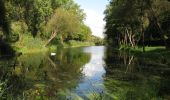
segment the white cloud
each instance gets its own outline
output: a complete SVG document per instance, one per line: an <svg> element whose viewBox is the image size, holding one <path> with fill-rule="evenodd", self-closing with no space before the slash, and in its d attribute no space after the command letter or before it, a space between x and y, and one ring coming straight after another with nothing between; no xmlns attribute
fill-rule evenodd
<svg viewBox="0 0 170 100"><path fill-rule="evenodd" d="M85 14L86 12L86 17L85 24L89 26L91 28L93 35L101 37L105 36L103 34L103 33L105 22L103 21L104 15L102 14L97 13L97 11L90 9L84 9Z"/></svg>

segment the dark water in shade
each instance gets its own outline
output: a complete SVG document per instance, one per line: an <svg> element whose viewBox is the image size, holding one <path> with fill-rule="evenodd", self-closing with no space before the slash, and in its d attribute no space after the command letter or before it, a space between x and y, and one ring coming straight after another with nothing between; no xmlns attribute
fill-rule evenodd
<svg viewBox="0 0 170 100"><path fill-rule="evenodd" d="M166 62L154 57L152 58L141 56L135 56L129 53L121 52L116 52L107 48L103 46L93 46L89 47L61 49L56 50L56 56L50 56L50 52L45 53L41 53L25 54L15 58L0 61L0 99L19 100L23 99L24 100L170 100L170 61L166 61Z"/></svg>

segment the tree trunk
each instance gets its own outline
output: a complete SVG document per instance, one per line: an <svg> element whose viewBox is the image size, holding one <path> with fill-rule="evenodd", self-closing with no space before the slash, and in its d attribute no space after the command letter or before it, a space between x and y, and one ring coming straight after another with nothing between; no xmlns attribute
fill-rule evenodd
<svg viewBox="0 0 170 100"><path fill-rule="evenodd" d="M54 33L53 31L50 38L44 46L46 47L56 36L57 34L58 33L54 31Z"/></svg>
<svg viewBox="0 0 170 100"><path fill-rule="evenodd" d="M135 47L134 46L132 39L133 37L131 36L133 36L131 31L129 31L126 27L127 36L128 36L131 47Z"/></svg>
<svg viewBox="0 0 170 100"><path fill-rule="evenodd" d="M125 33L124 32L125 36L125 46L129 45L128 44L127 38L127 34Z"/></svg>
<svg viewBox="0 0 170 100"><path fill-rule="evenodd" d="M141 29L142 38L142 42L143 52L145 52L145 38L144 25L143 21L144 15L144 14L142 14L143 13L144 13L144 0L142 2L141 12L142 16L141 17L142 26Z"/></svg>
<svg viewBox="0 0 170 100"><path fill-rule="evenodd" d="M60 41L62 45L64 42L62 35L61 35L60 39L62 40Z"/></svg>
<svg viewBox="0 0 170 100"><path fill-rule="evenodd" d="M132 38L132 42L134 46L135 49L136 44L135 39L135 35L133 33Z"/></svg>
<svg viewBox="0 0 170 100"><path fill-rule="evenodd" d="M143 27L142 30L142 42L143 48L143 52L145 52L145 35Z"/></svg>

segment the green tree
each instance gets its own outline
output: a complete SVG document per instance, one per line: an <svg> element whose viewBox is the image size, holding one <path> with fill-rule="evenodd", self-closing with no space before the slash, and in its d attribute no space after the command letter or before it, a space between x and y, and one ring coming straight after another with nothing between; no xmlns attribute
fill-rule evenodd
<svg viewBox="0 0 170 100"><path fill-rule="evenodd" d="M127 0L111 0L110 4L108 5L106 10L105 13L106 17L105 15L106 26L105 29L106 29L105 33L107 36L107 40L109 44L114 46L115 47L119 47L122 45L129 46L133 47L138 44L139 41L142 42L143 48L145 47L145 40L150 41L150 37L147 36L150 34L154 34L159 36L159 39L163 40L166 43L164 36L165 38L165 33L163 29L162 29L160 25L161 25L161 15L165 15L165 12L169 11L169 5L168 1L156 0L158 1L152 0L135 0L131 1ZM149 31L147 30L157 30L157 34L152 31L147 32ZM146 50L144 49L143 49L144 51Z"/></svg>
<svg viewBox="0 0 170 100"><path fill-rule="evenodd" d="M81 27L79 28L81 28L79 33L73 34L72 34L71 38L79 41L90 41L91 40L91 36L92 34L91 30L87 25L83 24L79 26Z"/></svg>
<svg viewBox="0 0 170 100"><path fill-rule="evenodd" d="M52 13L51 0L25 0L27 1L19 0L8 0L6 1L6 5L8 16L8 18L12 21L10 22L21 21L26 23L28 27L28 29L32 34L35 37L40 30L42 26L46 24L48 20L48 19Z"/></svg>
<svg viewBox="0 0 170 100"><path fill-rule="evenodd" d="M87 26L86 25L82 25L81 27L81 31L80 38L82 41L86 41L90 40L92 33L91 29Z"/></svg>
<svg viewBox="0 0 170 100"><path fill-rule="evenodd" d="M25 16L26 22L29 27L29 29L34 37L36 36L40 29L43 24L44 26L47 22L49 17L52 13L51 3L50 0L34 0L30 2L29 3L27 8L26 6Z"/></svg>
<svg viewBox="0 0 170 100"><path fill-rule="evenodd" d="M106 26L106 32L105 32L108 36L108 40L113 44L118 46L121 45L129 45L133 47L137 44L136 43L135 38L138 38L140 31L141 33L140 29L142 24L140 18L141 18L140 11L141 2L136 1L122 0L117 0L115 1L111 1L107 8L106 12L105 10L106 18L105 16ZM114 38L113 42L112 39L112 38Z"/></svg>
<svg viewBox="0 0 170 100"><path fill-rule="evenodd" d="M45 45L45 46L49 44L53 38L54 39L57 35L58 34L62 35L61 36L61 42L63 42L63 39L67 37L69 34L78 33L80 30L79 24L80 26L80 24L78 20L77 21L77 16L72 13L72 12L65 10L62 8L58 8L55 12L54 14L48 22L47 25L47 30L52 33L51 34L50 38L46 44Z"/></svg>

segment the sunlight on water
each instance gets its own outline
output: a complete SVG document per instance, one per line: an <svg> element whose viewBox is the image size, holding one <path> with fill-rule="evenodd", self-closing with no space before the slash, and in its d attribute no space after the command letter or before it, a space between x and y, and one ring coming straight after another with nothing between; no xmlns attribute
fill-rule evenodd
<svg viewBox="0 0 170 100"><path fill-rule="evenodd" d="M105 72L103 65L104 65L103 56L104 58L104 52L100 52L105 50L102 50L105 48L103 47L100 48L101 47L96 48L94 47L89 48L91 47L88 47L84 49L84 51L89 53L91 54L91 59L89 63L84 66L83 71L82 73L86 76L84 77L91 78L98 76L96 77L102 77L102 76ZM86 49L90 49L87 51L86 50Z"/></svg>
<svg viewBox="0 0 170 100"><path fill-rule="evenodd" d="M91 54L91 58L89 62L83 67L83 71L82 72L84 76L83 78L82 76L81 82L77 88L76 91L78 91L78 94L82 95L89 94L93 92L95 93L99 93L103 91L103 87L101 85L103 84L103 80L102 76L105 74L105 70L103 66L104 64L103 58L104 56L104 47L86 47L85 49L84 47L84 52L89 53Z"/></svg>

